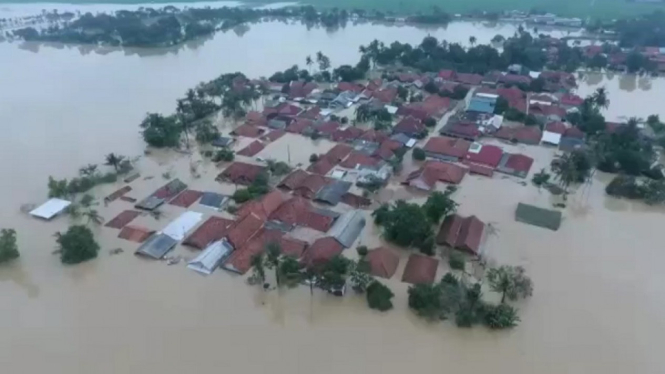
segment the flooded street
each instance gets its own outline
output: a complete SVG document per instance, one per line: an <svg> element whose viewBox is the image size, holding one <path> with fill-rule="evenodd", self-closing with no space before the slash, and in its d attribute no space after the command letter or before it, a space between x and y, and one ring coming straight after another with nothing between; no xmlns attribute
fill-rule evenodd
<svg viewBox="0 0 665 374"><path fill-rule="evenodd" d="M446 29L352 25L334 32L274 22L253 25L244 33L227 32L172 50L97 50L87 47L0 44L0 124L4 130L1 139L0 227L16 228L22 257L12 265L0 267L0 361L9 372L66 374L103 373L170 373L220 371L247 373L393 373L418 372L582 374L595 373L662 373L658 349L665 331L665 277L659 263L665 260L661 234L664 211L606 197L603 190L610 177L598 174L592 185L571 196L561 229L555 233L513 221L518 201L550 206L550 194L497 175L492 179L467 176L456 195L462 214L474 214L497 229L487 243L490 262L524 265L535 283L534 298L519 306L522 323L512 331L494 333L483 328L459 329L451 323L426 324L407 308L407 285L399 281L405 260L388 284L395 294L395 310L382 315L367 308L363 297L334 298L317 291L312 298L306 287L266 293L245 284L244 278L220 270L205 278L183 267L140 259L131 254L138 245L116 238L116 231L101 227L93 229L102 247L98 260L67 268L51 253L55 248L54 232L67 229L67 216L43 223L20 212L20 204L44 202L48 175L71 178L82 164L102 163L105 153L114 152L132 157L144 154L137 126L147 111L171 113L178 97L195 84L227 72L241 71L251 77L267 75L295 64L304 65L305 56L321 51L336 65L357 62L359 46L375 39L416 43L429 33L440 39L467 43L471 34L482 44L498 33L511 36L517 26L506 25L495 28L469 23L453 23ZM163 184L166 171L198 189L233 193L213 180L219 169L199 157L160 152L141 159L137 165L143 176L154 176L129 194L139 199ZM585 95L605 84L611 103L607 117L664 115L665 80L628 83L617 75L609 80L581 82L577 93ZM288 134L266 148L259 156L274 153L281 160L306 163L311 153L323 153L333 144ZM507 150L518 150L537 159L532 173L548 164L554 153L545 147L500 145ZM160 222L145 220L140 223L161 228L183 210L168 205ZM370 246L382 244L369 217L361 242ZM118 201L98 210L108 220L129 205ZM123 183L96 188L95 196L105 196ZM121 247L126 252L110 257L109 249ZM190 164L196 163L201 178L191 175ZM178 248L177 253L192 258L193 252Z"/></svg>

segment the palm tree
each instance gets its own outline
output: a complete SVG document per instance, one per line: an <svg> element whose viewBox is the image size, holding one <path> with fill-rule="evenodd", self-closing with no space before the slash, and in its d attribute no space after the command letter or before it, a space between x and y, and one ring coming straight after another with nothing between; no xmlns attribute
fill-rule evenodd
<svg viewBox="0 0 665 374"><path fill-rule="evenodd" d="M253 268L253 278L258 281L260 281L262 288L265 283L265 274L264 261L263 254L259 254L252 257L251 261L251 265Z"/></svg>
<svg viewBox="0 0 665 374"><path fill-rule="evenodd" d="M469 39L469 43L472 45L470 46L474 46L477 40L475 36L470 36Z"/></svg>
<svg viewBox="0 0 665 374"><path fill-rule="evenodd" d="M600 87L593 93L592 98L595 105L599 107L607 109L609 107L610 101L608 97L608 94L605 88L606 87Z"/></svg>
<svg viewBox="0 0 665 374"><path fill-rule="evenodd" d="M93 175L97 172L97 165L95 164L89 164L84 167L79 168L79 173L81 176L85 176L89 177Z"/></svg>
<svg viewBox="0 0 665 374"><path fill-rule="evenodd" d="M89 223L93 223L97 225L101 225L104 221L104 218L100 216L98 212L93 209L91 209L83 213L83 216L87 218L88 225Z"/></svg>
<svg viewBox="0 0 665 374"><path fill-rule="evenodd" d="M117 172L119 172L120 165L121 165L125 158L124 156L113 154L115 153L110 153L105 156L105 165L109 166L113 166L117 174Z"/></svg>
<svg viewBox="0 0 665 374"><path fill-rule="evenodd" d="M311 56L307 55L305 60L306 66L307 66L309 70L311 66L313 64L313 60L312 60Z"/></svg>

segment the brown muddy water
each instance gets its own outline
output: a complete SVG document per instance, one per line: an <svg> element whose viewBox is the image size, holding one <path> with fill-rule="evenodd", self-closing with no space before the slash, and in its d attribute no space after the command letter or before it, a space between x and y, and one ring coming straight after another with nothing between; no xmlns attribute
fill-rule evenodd
<svg viewBox="0 0 665 374"><path fill-rule="evenodd" d="M162 54L141 57L138 51L101 54L81 48L57 48L0 44L0 123L4 131L1 139L0 226L17 228L22 259L9 266L0 267L0 361L7 372L42 373L169 373L216 371L291 373L399 373L421 371L524 373L662 373L658 347L665 330L662 315L665 311L662 238L663 211L604 197L603 189L609 178L601 175L571 198L561 230L552 232L514 222L514 210L518 201L550 205L549 194L511 179L468 177L457 193L461 214L475 214L494 226L496 233L486 243L491 262L525 265L536 285L534 297L520 306L522 322L514 331L495 333L482 329L460 330L447 323L427 324L407 311L407 286L399 281L404 262L389 284L395 293L395 310L383 315L369 310L361 297L332 298L317 291L313 297L303 288L265 294L223 270L203 278L183 266L142 260L131 254L137 246L116 238L114 229L94 228L102 247L99 258L76 267L63 267L54 254L54 232L68 227L66 216L47 223L32 219L20 212L20 204L44 201L47 176L72 177L80 165L102 162L104 153L115 152L136 157L144 152L137 125L146 111L171 112L177 97L198 82L228 71L243 71L251 76L266 75L295 63L321 49L336 64L356 61L358 46L375 38L416 42L430 32L442 38L452 29L435 31L366 25L331 33L275 23L255 25L242 38L233 33L219 34L205 43ZM162 173L169 172L195 187L232 193L234 187L213 182L218 169L198 156L158 152L138 160L138 170L154 179L136 181L130 196L142 197L165 182ZM655 101L635 99L621 107L619 97L629 98L620 85L608 85L612 107L665 115L656 98L663 95L654 80L650 93ZM287 136L270 145L281 159L288 148L299 161L318 149L309 139ZM481 42L497 33L471 23L448 37L466 40L472 33ZM517 149L538 159L533 171L548 164L554 153L547 148L522 146ZM160 221L141 216L140 223L159 229L183 210L168 205ZM369 223L359 243L371 246L381 244L378 230ZM98 209L107 220L130 205L119 201ZM122 184L99 187L94 193L99 198ZM123 247L123 254L109 256L109 249ZM178 247L176 254L191 257L195 254ZM395 196L410 196L402 189ZM198 176L191 175L192 163ZM330 146L321 140L318 147Z"/></svg>

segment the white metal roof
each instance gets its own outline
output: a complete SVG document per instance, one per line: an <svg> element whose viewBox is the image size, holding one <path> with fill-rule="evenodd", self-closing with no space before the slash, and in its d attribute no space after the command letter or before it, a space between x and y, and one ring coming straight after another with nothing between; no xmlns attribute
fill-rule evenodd
<svg viewBox="0 0 665 374"><path fill-rule="evenodd" d="M562 135L560 134L548 131L544 131L543 134L541 141L542 142L555 145L559 145Z"/></svg>
<svg viewBox="0 0 665 374"><path fill-rule="evenodd" d="M473 153L475 154L480 152L483 146L481 143L475 142L471 144L468 151L469 153Z"/></svg>
<svg viewBox="0 0 665 374"><path fill-rule="evenodd" d="M211 243L204 251L191 261L188 264L188 268L203 274L209 275L216 269L223 259L231 253L232 247L224 240Z"/></svg>
<svg viewBox="0 0 665 374"><path fill-rule="evenodd" d="M203 216L201 213L188 211L182 214L176 219L167 225L162 231L162 233L168 236L177 241L183 240L187 233L198 224L201 220Z"/></svg>
<svg viewBox="0 0 665 374"><path fill-rule="evenodd" d="M60 213L72 203L69 201L57 198L52 198L43 204L33 210L29 212L30 215L41 218L49 220L55 216Z"/></svg>
<svg viewBox="0 0 665 374"><path fill-rule="evenodd" d="M410 139L405 145L407 146L405 147L411 148L416 145L417 140L415 139Z"/></svg>

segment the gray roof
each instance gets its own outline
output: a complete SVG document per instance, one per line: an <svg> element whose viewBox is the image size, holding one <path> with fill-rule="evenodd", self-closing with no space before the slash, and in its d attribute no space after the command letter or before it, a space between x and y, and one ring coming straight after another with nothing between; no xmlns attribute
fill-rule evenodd
<svg viewBox="0 0 665 374"><path fill-rule="evenodd" d="M342 245L347 248L351 247L362 231L366 223L365 217L363 215L359 210L351 210L341 215L335 222L328 233L328 234L336 239Z"/></svg>
<svg viewBox="0 0 665 374"><path fill-rule="evenodd" d="M310 211L324 216L331 217L336 219L336 218L340 217L341 213L328 209L315 207L311 207Z"/></svg>
<svg viewBox="0 0 665 374"><path fill-rule="evenodd" d="M515 214L515 218L517 221L556 231L560 226L562 218L562 212L543 208L523 203L519 203Z"/></svg>
<svg viewBox="0 0 665 374"><path fill-rule="evenodd" d="M153 196L149 196L135 204L135 208L140 209L151 211L157 208L166 202L165 201L165 200Z"/></svg>
<svg viewBox="0 0 665 374"><path fill-rule="evenodd" d="M559 149L562 151L567 152L571 152L576 149L581 149L586 147L584 140L578 138L568 137L562 137L559 144Z"/></svg>
<svg viewBox="0 0 665 374"><path fill-rule="evenodd" d="M219 137L211 142L212 145L218 147L226 147L232 144L235 140L234 138L228 137Z"/></svg>
<svg viewBox="0 0 665 374"><path fill-rule="evenodd" d="M355 150L369 156L373 155L379 148L379 143L375 142L370 142L359 140L361 141L355 141L353 145Z"/></svg>
<svg viewBox="0 0 665 374"><path fill-rule="evenodd" d="M287 125L286 121L285 120L273 119L268 122L268 127L272 129L276 129L278 130L285 129Z"/></svg>
<svg viewBox="0 0 665 374"><path fill-rule="evenodd" d="M230 255L233 250L232 246L225 240L220 240L213 243L206 247L206 249L195 258L189 262L187 267L200 273L207 275L209 275Z"/></svg>
<svg viewBox="0 0 665 374"><path fill-rule="evenodd" d="M227 202L229 198L224 195L212 192L204 192L199 202L199 204L210 207L219 209Z"/></svg>
<svg viewBox="0 0 665 374"><path fill-rule="evenodd" d="M406 145L411 139L410 137L402 133L398 133L391 136L390 139L393 140L397 141L403 144L404 145Z"/></svg>
<svg viewBox="0 0 665 374"><path fill-rule="evenodd" d="M351 188L352 184L351 182L343 181L336 181L321 188L317 193L314 200L324 202L334 206L338 204L344 194Z"/></svg>
<svg viewBox="0 0 665 374"><path fill-rule="evenodd" d="M274 220L270 220L270 221L265 222L264 227L265 229L272 230L278 230L284 232L288 232L292 230L293 230L294 226L283 222Z"/></svg>
<svg viewBox="0 0 665 374"><path fill-rule="evenodd" d="M139 247L135 253L156 259L160 259L167 253L177 244L176 240L163 233L159 233L152 236L147 240Z"/></svg>

